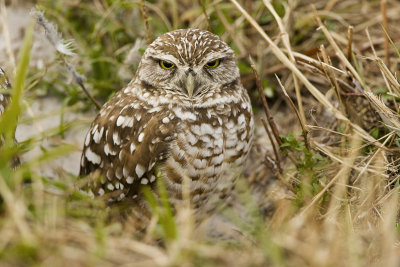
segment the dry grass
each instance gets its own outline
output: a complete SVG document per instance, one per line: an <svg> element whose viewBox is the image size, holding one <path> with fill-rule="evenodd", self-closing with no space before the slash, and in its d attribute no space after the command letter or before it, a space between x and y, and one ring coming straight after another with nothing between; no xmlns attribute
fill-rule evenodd
<svg viewBox="0 0 400 267"><path fill-rule="evenodd" d="M51 14L52 2L39 0L46 15L59 24L59 30L78 44L76 52L83 59L76 61L88 78L85 85L97 99L104 101L112 92L97 92L92 82L107 66L91 64L89 55L94 50L66 18L71 10L99 16L93 30L97 31L96 40L104 46L104 54L118 58L108 70L121 79L111 84L118 86L126 82L121 70L125 70L133 40L122 39L124 49L116 56L113 48L120 41L115 35L110 43L108 33L116 28L136 41L152 39L161 33L177 27L209 28L217 33L236 50L243 81L251 96L258 119L264 116L259 98L256 80L250 66L250 55L259 74L261 89L266 95L274 95L267 100L281 135L279 153L274 154L260 122L256 130L256 139L250 162L237 186L238 202L245 216L238 216L234 208L221 211L234 222L243 234L241 238L230 240L210 239L203 236L190 219L190 206L180 211L171 219L179 234L167 236L168 229L159 218L164 212L156 213L147 233L139 239L126 224L106 221L110 211L101 201L87 199L75 191L83 181L62 171L58 179L50 179L39 172L37 168L52 164L54 159L76 149L61 137L67 127L19 145L20 154L28 151L50 137L64 147L44 150L40 156L29 160L13 171L7 164L15 150L15 144L6 141L0 154L0 265L89 266L93 265L164 266L396 266L400 263L398 227L399 196L398 192L400 131L399 113L400 85L396 75L400 56L395 45L400 37L399 22L400 3L396 1L333 1L231 1L205 0L193 3L185 0L163 1L116 1L94 0L87 6L79 1L66 1ZM43 84L42 78L31 74L28 78L27 89ZM59 78L60 63L48 65L48 76ZM83 93L72 96L71 105L76 102L89 103ZM13 83L19 88L25 77L19 70ZM136 26L121 24L121 16L138 22ZM61 82L48 92L57 92L63 87ZM22 55L17 66L27 66ZM12 124L0 134L9 134L12 130ZM23 94L36 97L33 89ZM7 119L1 119L0 125L7 125Z"/></svg>

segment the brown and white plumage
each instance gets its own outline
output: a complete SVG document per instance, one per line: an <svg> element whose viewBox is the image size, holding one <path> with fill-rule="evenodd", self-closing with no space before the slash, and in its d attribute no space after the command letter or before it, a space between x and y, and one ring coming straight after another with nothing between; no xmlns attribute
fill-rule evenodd
<svg viewBox="0 0 400 267"><path fill-rule="evenodd" d="M0 116L2 115L10 103L11 97L10 99L10 94L7 92L11 89L11 85L8 80L8 79L4 71L0 66L0 90L3 92L0 92ZM20 164L20 160L18 156L19 155L14 155L9 162L11 167L16 167ZM4 140L4 136L0 136L0 146L3 144ZM15 139L14 138L15 143L17 143Z"/></svg>
<svg viewBox="0 0 400 267"><path fill-rule="evenodd" d="M241 82L233 51L217 36L207 31L190 29L166 33L154 41L147 49L143 56L136 75L126 88L121 90L108 102L104 105L92 124L85 141L81 162L81 176L97 171L103 177L100 181L91 183L89 193L95 196L109 194L109 201L140 201L140 186L144 184L153 184L156 178L154 172L156 165L161 170L171 201L177 204L182 198L182 185L183 177L190 178L190 194L193 205L198 208L205 204L212 194L225 194L233 187L233 181L221 176L223 171L234 166L241 166L249 151L253 132L253 116L249 97Z"/></svg>
<svg viewBox="0 0 400 267"><path fill-rule="evenodd" d="M9 103L9 100L10 96L8 93L0 92L0 115L3 114L5 109ZM5 90L10 89L11 86L7 78L5 73L1 67L0 70L0 88L2 91Z"/></svg>

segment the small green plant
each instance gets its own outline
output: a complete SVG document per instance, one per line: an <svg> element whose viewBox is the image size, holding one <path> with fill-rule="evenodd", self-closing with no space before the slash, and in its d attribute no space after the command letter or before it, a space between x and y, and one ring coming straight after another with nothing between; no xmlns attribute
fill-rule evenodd
<svg viewBox="0 0 400 267"><path fill-rule="evenodd" d="M295 137L293 133L289 133L288 136L281 135L282 145L280 146L283 155L288 156L289 154L294 156L293 160L296 168L298 172L298 176L303 178L302 179L299 184L295 185L295 189L297 194L296 200L301 203L306 199L311 197L318 193L321 189L320 180L324 178L322 174L318 170L326 164L326 159L323 158L321 154L307 148L304 142L299 140Z"/></svg>

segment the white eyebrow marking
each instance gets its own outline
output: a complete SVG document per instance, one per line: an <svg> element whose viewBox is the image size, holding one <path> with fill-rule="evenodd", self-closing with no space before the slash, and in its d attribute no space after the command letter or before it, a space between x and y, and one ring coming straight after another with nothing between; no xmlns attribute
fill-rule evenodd
<svg viewBox="0 0 400 267"><path fill-rule="evenodd" d="M164 55L160 55L158 56L157 54L157 59L166 61L176 64L176 62L179 62L179 60L173 56L171 55L168 54Z"/></svg>

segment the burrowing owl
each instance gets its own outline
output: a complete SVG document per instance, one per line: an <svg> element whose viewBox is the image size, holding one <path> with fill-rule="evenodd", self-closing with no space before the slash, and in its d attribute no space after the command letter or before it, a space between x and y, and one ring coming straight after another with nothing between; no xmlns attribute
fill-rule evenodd
<svg viewBox="0 0 400 267"><path fill-rule="evenodd" d="M159 170L164 180L171 201L174 205L181 201L183 181L186 176L190 179L190 201L195 208L199 208L209 200L211 195L226 194L233 187L233 181L222 176L222 172L228 168L242 165L250 148L253 129L253 115L249 97L242 85L232 49L217 36L207 31L195 29L182 29L167 33L156 39L145 51L134 79L105 104L92 124L84 144L80 174L85 175L98 171L101 180L90 184L89 194L94 196L103 195L111 202L120 202L127 201L137 203L143 202L140 192L141 185L150 185L153 189L156 178L155 170Z"/></svg>

